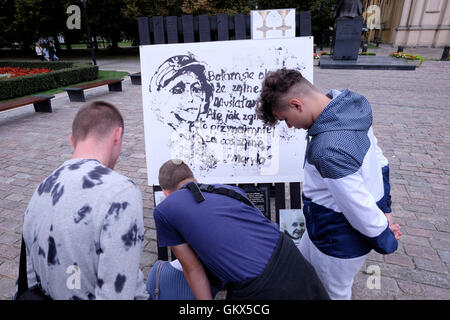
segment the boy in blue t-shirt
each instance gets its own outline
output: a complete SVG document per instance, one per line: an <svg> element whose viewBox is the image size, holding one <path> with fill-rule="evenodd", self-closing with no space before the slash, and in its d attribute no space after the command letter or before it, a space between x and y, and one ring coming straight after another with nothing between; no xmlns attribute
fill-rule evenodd
<svg viewBox="0 0 450 320"><path fill-rule="evenodd" d="M328 295L313 268L304 258L293 242L278 230L278 226L265 217L248 199L243 191L235 186L215 185L206 190L200 191L190 168L180 160L169 160L159 170L159 183L167 198L155 208L154 213L159 245L169 246L181 264L187 281L196 299L211 299L210 279L218 279L228 292L227 299L329 299ZM222 193L209 192L213 189Z"/></svg>

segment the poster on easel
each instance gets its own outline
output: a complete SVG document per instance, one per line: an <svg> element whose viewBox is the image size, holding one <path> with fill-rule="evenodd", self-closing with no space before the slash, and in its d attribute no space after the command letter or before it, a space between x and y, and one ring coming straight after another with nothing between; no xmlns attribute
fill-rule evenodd
<svg viewBox="0 0 450 320"><path fill-rule="evenodd" d="M313 83L312 37L300 37L288 39L254 40L240 40L140 46L145 143L148 178L149 185L158 185L158 172L161 165L169 159L181 159L192 169L196 178L203 183L220 183L225 184L248 183L303 182L302 168L306 143L304 130L289 128L283 123L273 128L266 126L257 118L256 107L263 80L269 72L282 68L291 68L300 71L306 79Z"/></svg>

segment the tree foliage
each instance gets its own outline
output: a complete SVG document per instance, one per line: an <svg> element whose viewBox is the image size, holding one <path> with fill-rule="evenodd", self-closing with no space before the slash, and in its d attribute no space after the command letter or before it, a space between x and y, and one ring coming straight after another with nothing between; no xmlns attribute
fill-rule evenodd
<svg viewBox="0 0 450 320"><path fill-rule="evenodd" d="M131 39L137 38L137 18L144 16L180 16L184 14L198 15L202 14L215 15L221 13L232 15L239 13L247 14L254 9L285 8L295 8L299 11L311 11L312 15L313 34L318 38L329 37L329 27L333 25L334 20L333 13L338 0L280 0L276 1L270 0L87 0L87 7L88 16L93 36L101 36L112 41L114 46L124 37ZM79 6L83 13L83 6L81 0L0 0L0 45L8 44L14 41L22 42L25 48L41 37L55 36L62 33L66 39L78 40L82 37L87 40L84 16L82 14L82 30L68 30L66 24L68 16L66 12L68 6L74 4Z"/></svg>

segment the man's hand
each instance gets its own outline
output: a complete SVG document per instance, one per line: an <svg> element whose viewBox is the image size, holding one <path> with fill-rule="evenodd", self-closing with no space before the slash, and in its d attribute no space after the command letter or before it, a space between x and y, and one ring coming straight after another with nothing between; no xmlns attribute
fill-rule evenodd
<svg viewBox="0 0 450 320"><path fill-rule="evenodd" d="M400 240L402 233L400 230L400 225L396 224L393 224L393 222L392 213L385 213L385 215L388 221L389 225L389 226L391 230L394 234L395 238L398 240Z"/></svg>
<svg viewBox="0 0 450 320"><path fill-rule="evenodd" d="M197 300L212 300L211 290L209 281L204 270L203 266L190 246L186 243L175 246L172 246L171 248L173 252L180 262L183 268L184 275L194 295Z"/></svg>

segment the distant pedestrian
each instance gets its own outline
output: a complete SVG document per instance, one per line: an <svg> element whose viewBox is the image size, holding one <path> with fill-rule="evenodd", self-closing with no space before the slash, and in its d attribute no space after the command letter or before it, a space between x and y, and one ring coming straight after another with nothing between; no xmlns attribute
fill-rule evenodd
<svg viewBox="0 0 450 320"><path fill-rule="evenodd" d="M44 46L43 49L43 60L48 61L50 61L49 52L48 48L46 47L48 46Z"/></svg>
<svg viewBox="0 0 450 320"><path fill-rule="evenodd" d="M50 61L56 61L60 59L56 56L56 49L52 41L50 41L49 44L49 55Z"/></svg>
<svg viewBox="0 0 450 320"><path fill-rule="evenodd" d="M39 61L43 61L45 57L44 56L43 48L42 48L38 42L36 42L35 45L35 50L37 57L41 60Z"/></svg>

